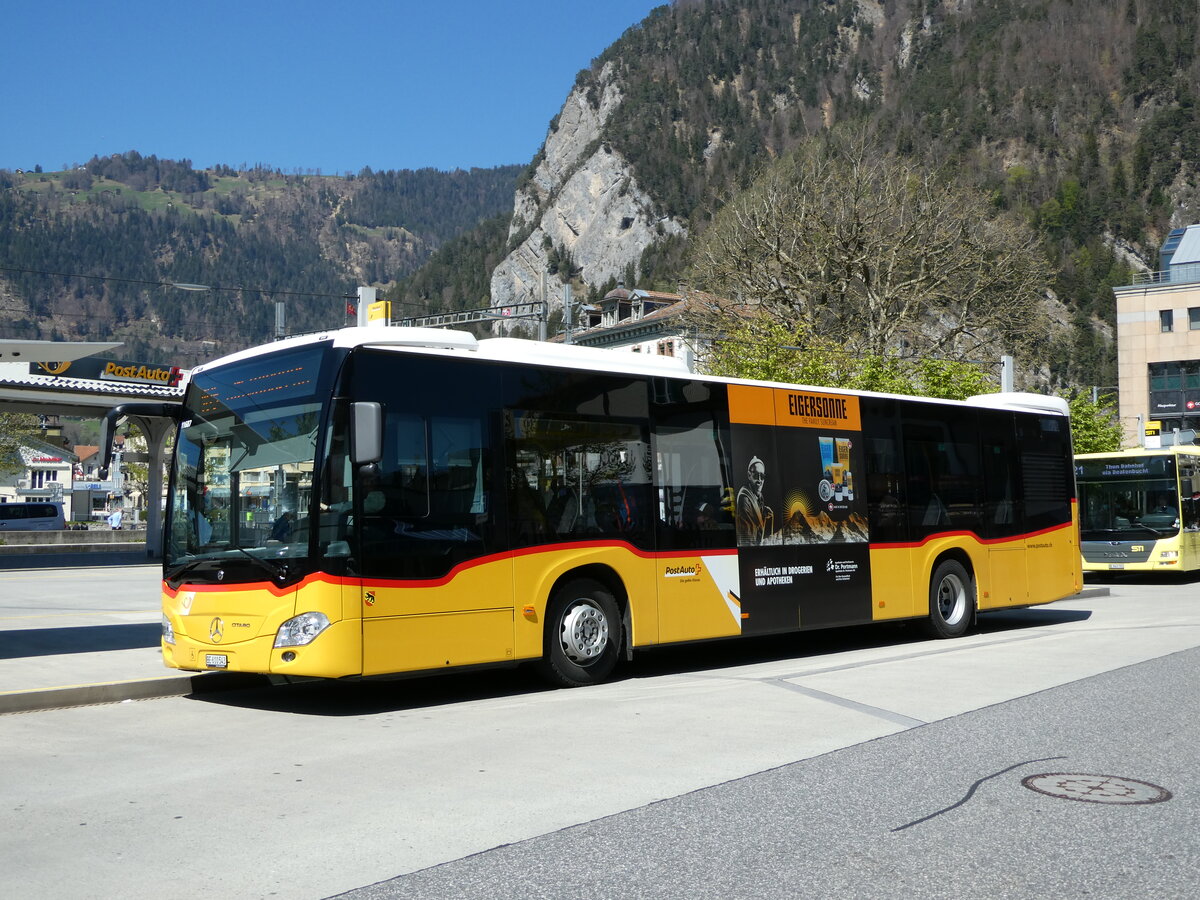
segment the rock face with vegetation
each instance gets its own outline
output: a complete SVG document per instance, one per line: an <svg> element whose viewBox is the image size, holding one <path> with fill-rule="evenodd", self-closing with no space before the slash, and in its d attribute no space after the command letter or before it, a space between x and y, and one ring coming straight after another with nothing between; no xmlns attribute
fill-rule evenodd
<svg viewBox="0 0 1200 900"><path fill-rule="evenodd" d="M1200 71L1200 10L1192 0L1098 0L1083 7L1068 0L728 0L679 0L656 10L581 73L560 118L598 123L583 135L563 137L553 128L526 184L517 194L507 256L492 275L493 295L505 298L528 290L539 262L594 300L622 276L643 286L669 290L688 275L688 250L721 206L752 183L763 166L837 123L861 122L874 130L882 146L934 167L948 167L998 211L1019 215L1037 231L1053 271L1050 295L1071 325L1052 370L1056 380L1113 384L1115 305L1110 286L1126 283L1136 269L1154 268L1158 247L1169 229L1200 219L1195 158L1200 142L1200 114L1194 93ZM572 231L552 224L572 218L575 199L565 188L595 141L607 149L615 167L605 171L637 187L646 222L668 222L672 227L624 231L625 215L617 209L588 221L587 246L609 246L608 266L569 257Z"/></svg>
<svg viewBox="0 0 1200 900"><path fill-rule="evenodd" d="M630 265L636 264L645 248L665 236L685 233L683 223L656 212L656 205L638 183L628 159L601 140L607 121L624 99L611 78L612 64L603 67L594 85L574 88L555 120L532 171L517 190L509 233L509 245L513 248L490 276L490 303L496 307L541 298L543 272L554 275L558 284L574 277L592 285L618 279Z"/></svg>

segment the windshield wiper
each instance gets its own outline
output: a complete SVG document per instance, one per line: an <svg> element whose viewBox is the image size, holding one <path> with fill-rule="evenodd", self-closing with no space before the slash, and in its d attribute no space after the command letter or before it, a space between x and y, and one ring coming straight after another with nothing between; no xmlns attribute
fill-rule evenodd
<svg viewBox="0 0 1200 900"><path fill-rule="evenodd" d="M226 559L230 557L207 555L200 557L192 557L180 562L174 567L164 573L164 579L171 581L179 581L187 574L207 564L214 567L220 567L222 558ZM237 551L269 574L273 580L284 583L290 574L287 564L277 565L265 559L253 555L243 548L239 547L229 547L223 552Z"/></svg>
<svg viewBox="0 0 1200 900"><path fill-rule="evenodd" d="M202 563L211 560L207 557L202 558L196 557L192 557L176 564L174 568L164 574L165 580L177 580L182 578L187 572L191 571Z"/></svg>
<svg viewBox="0 0 1200 900"><path fill-rule="evenodd" d="M282 565L277 565L263 558L254 555L245 549L239 546L230 548L242 554L268 572L273 578L282 582L288 577L288 570L286 564Z"/></svg>

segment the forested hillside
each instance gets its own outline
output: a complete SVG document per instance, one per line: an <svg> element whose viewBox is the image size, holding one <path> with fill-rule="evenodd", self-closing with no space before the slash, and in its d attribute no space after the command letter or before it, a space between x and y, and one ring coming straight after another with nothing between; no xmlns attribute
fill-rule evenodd
<svg viewBox="0 0 1200 900"><path fill-rule="evenodd" d="M656 201L660 214L685 223L690 239L667 238L647 246L634 276L642 286L673 289L688 268L688 246L731 192L748 186L761 166L836 123L864 122L877 132L882 146L955 171L984 192L996 209L1016 210L1038 230L1057 273L1051 286L1073 316L1074 343L1061 355L1055 377L1087 384L1115 384L1111 331L1116 319L1111 285L1127 282L1134 268L1155 267L1158 247L1169 227L1200 221L1196 160L1200 158L1200 116L1197 100L1200 7L1192 0L885 0L675 0L629 31L579 75L577 86L597 109L611 83L623 98L605 124L600 140L630 162L630 175ZM587 283L585 274L579 289L597 297L612 285ZM438 291L427 283L420 292L401 293L411 300Z"/></svg>
<svg viewBox="0 0 1200 900"><path fill-rule="evenodd" d="M0 335L13 338L123 339L122 356L143 355L189 364L217 353L270 339L274 329L276 295L285 298L290 333L343 324L347 296L360 284L384 286L417 269L439 246L510 206L518 166L468 171L363 171L354 176L289 175L262 168L197 170L186 160L163 160L131 152L92 160L75 170L62 172L0 172ZM205 284L219 289L200 294L159 286L161 282Z"/></svg>

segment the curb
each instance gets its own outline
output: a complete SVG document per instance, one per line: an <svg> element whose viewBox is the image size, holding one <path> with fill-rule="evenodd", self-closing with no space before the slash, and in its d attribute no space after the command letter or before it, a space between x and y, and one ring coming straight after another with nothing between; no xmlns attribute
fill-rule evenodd
<svg viewBox="0 0 1200 900"><path fill-rule="evenodd" d="M59 551L52 553L0 553L0 570L26 569L66 568L143 565L153 565L161 567L161 559L147 556L143 550L126 550L67 552Z"/></svg>
<svg viewBox="0 0 1200 900"><path fill-rule="evenodd" d="M77 685L0 694L0 715L63 708L122 702L128 700L140 700L266 687L271 683L267 676L244 673L198 673L190 676L176 676L146 680L111 682Z"/></svg>

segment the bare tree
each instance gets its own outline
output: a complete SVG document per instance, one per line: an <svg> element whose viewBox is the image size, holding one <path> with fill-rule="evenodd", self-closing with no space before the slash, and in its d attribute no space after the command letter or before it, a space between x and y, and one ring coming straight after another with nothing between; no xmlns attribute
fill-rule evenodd
<svg viewBox="0 0 1200 900"><path fill-rule="evenodd" d="M759 306L760 312L850 350L879 357L902 352L954 358L1014 351L1042 342L1054 327L1045 310L1050 270L1033 231L1014 216L997 214L979 191L968 188L949 175L883 151L862 132L849 135L834 130L768 168L747 191L730 199L698 241L689 280L707 291ZM697 307L719 315L723 307ZM710 319L701 328L721 327Z"/></svg>

